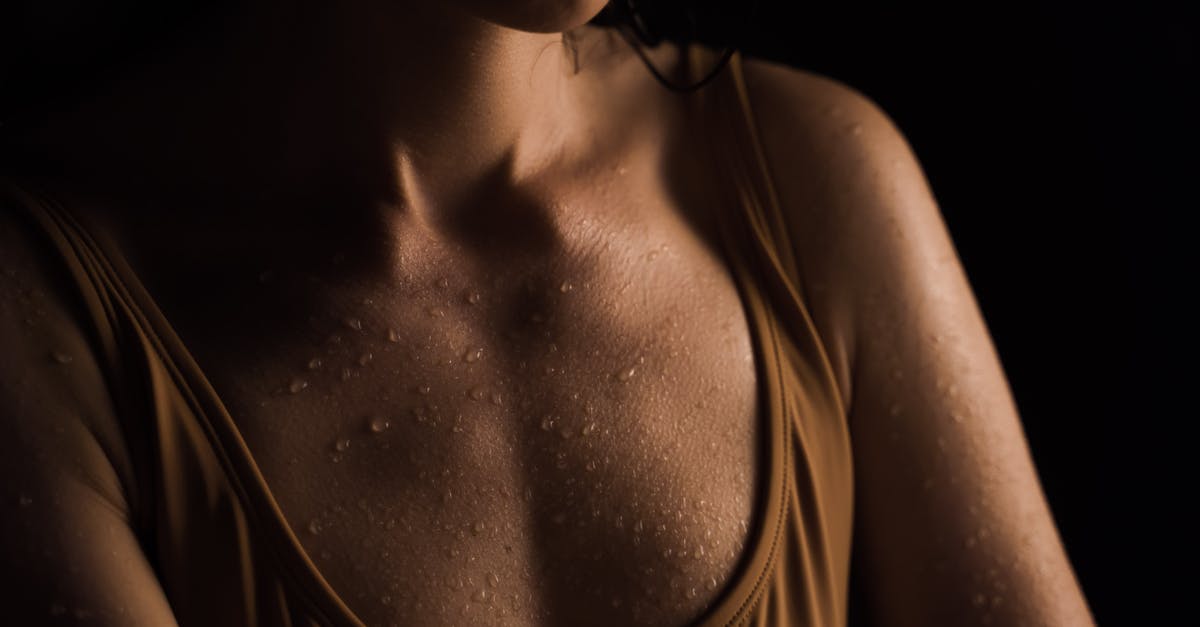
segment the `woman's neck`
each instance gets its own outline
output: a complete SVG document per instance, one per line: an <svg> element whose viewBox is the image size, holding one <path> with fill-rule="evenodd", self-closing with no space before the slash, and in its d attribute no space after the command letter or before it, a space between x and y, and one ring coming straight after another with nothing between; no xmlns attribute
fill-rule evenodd
<svg viewBox="0 0 1200 627"><path fill-rule="evenodd" d="M479 192L479 186L518 182L566 151L575 110L572 62L559 34L536 34L502 28L436 3L370 2L278 3L286 6L260 6L234 18L223 36L175 50L169 57L144 66L34 134L40 147L61 165L68 178L116 199L139 193L208 209L212 203L239 199L296 210L314 199L337 199L342 207L402 207L412 212L433 211Z"/></svg>

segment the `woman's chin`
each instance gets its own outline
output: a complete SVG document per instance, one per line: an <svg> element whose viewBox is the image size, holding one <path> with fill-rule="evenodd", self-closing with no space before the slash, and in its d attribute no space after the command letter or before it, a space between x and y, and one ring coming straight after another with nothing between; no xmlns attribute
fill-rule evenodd
<svg viewBox="0 0 1200 627"><path fill-rule="evenodd" d="M490 22L509 28L530 32L548 33L568 31L584 24L597 15L607 3L605 0L456 0L469 12Z"/></svg>

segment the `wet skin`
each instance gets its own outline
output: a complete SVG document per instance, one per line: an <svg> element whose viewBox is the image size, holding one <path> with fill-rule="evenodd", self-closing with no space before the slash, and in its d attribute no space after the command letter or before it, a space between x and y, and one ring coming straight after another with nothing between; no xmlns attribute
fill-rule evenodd
<svg viewBox="0 0 1200 627"><path fill-rule="evenodd" d="M700 145L691 137L683 101L657 88L637 60L609 35L593 34L589 45L607 47L580 81L600 81L616 93L640 93L638 113L583 121L602 141L591 154L513 186L502 170L459 205L435 215L419 198L363 209L353 197L308 197L302 204L194 205L153 213L134 206L91 211L88 218L117 243L200 365L234 418L288 521L324 577L362 621L373 625L530 624L687 624L719 598L743 556L757 498L759 433L755 365L738 294L720 255L711 189L686 183L713 179ZM595 108L601 115L624 107L616 96Z"/></svg>
<svg viewBox="0 0 1200 627"><path fill-rule="evenodd" d="M742 307L722 261L712 217L722 174L711 170L682 100L659 89L634 57L608 36L584 37L577 74L544 62L560 44L443 20L437 56L419 38L387 55L362 42L409 43L391 32L398 24L365 11L269 38L270 19L247 31L247 42L284 42L254 58L226 52L164 71L166 87L133 88L44 130L34 143L65 165L59 192L123 250L226 402L294 531L334 589L367 624L686 625L719 597L746 550L759 484L757 379ZM855 454L856 545L863 599L883 624L1087 625L1090 621L1046 508L994 350L918 166L894 127L862 97L824 79L767 64L750 64L747 75L802 274L802 287L847 406ZM56 448L51 425L98 437L80 419L109 411L102 378L80 331L45 338L22 322L32 315L40 329L71 329L69 286L6 217L0 260L12 274L0 329L14 357L0 366L4 428L16 434L0 453L6 477L49 476L104 449L81 435L79 451ZM15 615L43 619L51 599L123 623L171 624L170 608L118 508L102 507L93 493L64 493L55 510L11 499L0 533L14 563L41 563L44 576L4 573L31 586ZM87 412L55 412L63 399L80 399ZM374 68L397 83L351 79ZM59 349L74 357L71 366L44 357ZM660 52L664 68L679 64L670 51ZM200 85L170 83L179 74Z"/></svg>

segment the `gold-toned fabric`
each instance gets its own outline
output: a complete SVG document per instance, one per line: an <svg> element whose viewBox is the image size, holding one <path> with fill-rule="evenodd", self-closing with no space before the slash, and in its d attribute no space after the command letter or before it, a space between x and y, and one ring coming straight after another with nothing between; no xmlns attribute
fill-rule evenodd
<svg viewBox="0 0 1200 627"><path fill-rule="evenodd" d="M47 237L76 284L83 307L79 320L92 340L124 428L138 476L127 487L133 525L181 626L348 627L362 624L322 577L288 525L227 409L120 254L111 245L98 240L63 207L26 186L3 183L3 204L24 208L35 230ZM700 131L710 134L717 171L727 177L726 252L752 329L767 440L763 490L742 569L700 625L840 627L844 626L852 511L852 468L847 425L833 372L801 296L798 270L761 148L742 75L741 61L737 56L718 80L693 96Z"/></svg>
<svg viewBox="0 0 1200 627"><path fill-rule="evenodd" d="M728 184L727 210L721 213L726 256L737 283L753 333L767 428L765 493L743 571L732 588L700 624L705 626L750 625L761 627L841 627L845 626L853 504L853 468L845 407L825 348L805 305L798 264L759 135L744 77L741 57L735 53L723 74L695 97L696 123L707 137L714 168ZM709 50L692 49L692 66L711 67Z"/></svg>

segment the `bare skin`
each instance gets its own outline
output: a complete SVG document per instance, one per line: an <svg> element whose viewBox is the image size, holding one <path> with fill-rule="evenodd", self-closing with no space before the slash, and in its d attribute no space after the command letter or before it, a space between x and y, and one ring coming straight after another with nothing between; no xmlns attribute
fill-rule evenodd
<svg viewBox="0 0 1200 627"><path fill-rule="evenodd" d="M287 24L251 9L220 47L199 46L146 71L36 135L38 144L66 164L65 194L118 242L229 407L292 526L328 581L366 624L687 625L719 598L745 549L759 481L757 376L737 292L719 258L706 165L679 98L662 91L609 34L581 30L579 72L554 31L576 26L599 7L583 1L559 13L518 2L475 10L365 4L299 11ZM753 64L750 76L777 179L794 224L813 309L850 405L858 474L858 528L867 593L881 624L1090 624L1090 619L1045 507L999 366L920 172L893 128L859 96L828 82L774 66ZM169 625L170 611L121 516L119 487L107 476L88 483L117 507L107 510L83 488L51 507L4 517L5 550L42 564L55 590L32 581L27 615L44 618L49 597L91 608L90 623ZM0 408L42 407L52 423L81 434L75 456L118 450L107 401L85 396L88 418L61 419L54 413L61 388L102 390L97 366L81 356L68 378L43 362L48 345L86 356L83 337L43 337L22 322L31 307L66 320L70 306L61 277L40 270L39 254L4 219L3 259L38 302L0 309L0 334L13 351ZM2 454L53 478L71 465L47 435L29 432L23 448ZM83 535L115 537L111 555L77 539L64 520L89 521Z"/></svg>

